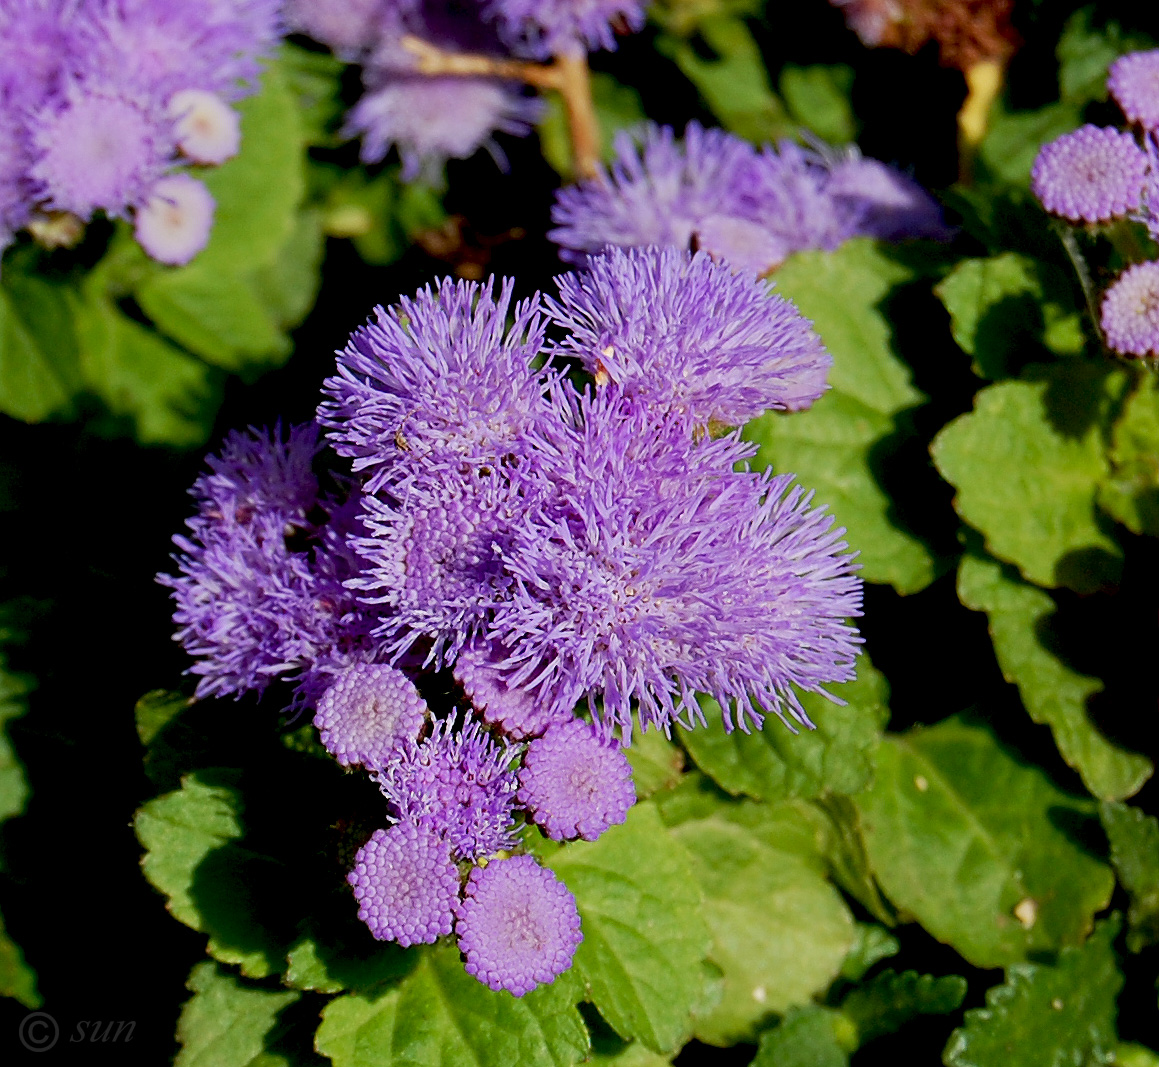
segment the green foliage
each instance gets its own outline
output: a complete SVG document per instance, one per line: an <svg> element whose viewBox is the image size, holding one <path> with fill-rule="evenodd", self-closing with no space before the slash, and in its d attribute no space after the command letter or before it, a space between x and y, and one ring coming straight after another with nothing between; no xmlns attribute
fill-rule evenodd
<svg viewBox="0 0 1159 1067"><path fill-rule="evenodd" d="M1040 770L1020 764L985 728L952 718L936 726L886 738L880 749L873 788L857 797L868 854L878 881L892 902L977 967L1002 966L1079 942L1089 929L1094 915L1108 904L1113 886L1112 872L1077 840L1078 828L1094 814L1093 805L1063 793Z"/></svg>
<svg viewBox="0 0 1159 1067"><path fill-rule="evenodd" d="M1057 46L1059 88L1062 100L1070 104L1081 106L1091 101L1101 101L1107 99L1106 78L1110 65L1121 54L1152 46L1145 34L1124 33L1119 23L1101 18L1097 24L1098 6L1089 5L1073 13L1067 20Z"/></svg>
<svg viewBox="0 0 1159 1067"><path fill-rule="evenodd" d="M207 960L195 966L186 987L195 995L183 1006L177 1028L177 1035L181 1048L175 1060L175 1067L274 1067L281 1064L290 1067L287 1061L269 1056L268 1042L275 1029L279 1014L301 995L292 991L273 991L248 984Z"/></svg>
<svg viewBox="0 0 1159 1067"><path fill-rule="evenodd" d="M184 776L180 789L147 802L136 815L135 830L146 854L141 863L146 879L167 897L167 906L174 917L197 931L209 934L208 952L218 961L239 965L243 974L256 978L281 971L288 937L284 931L268 926L283 875L277 861L238 844L245 832L242 820L243 804L237 772L208 770Z"/></svg>
<svg viewBox="0 0 1159 1067"><path fill-rule="evenodd" d="M852 68L843 65L833 66L816 65L805 67L788 65L782 69L779 83L780 93L794 120L825 141L838 145L854 141L857 131L857 121L850 99L854 76Z"/></svg>
<svg viewBox="0 0 1159 1067"><path fill-rule="evenodd" d="M896 955L900 949L900 942L881 926L875 924L857 923L855 930L855 941L842 964L841 977L854 982L858 981L880 960Z"/></svg>
<svg viewBox="0 0 1159 1067"><path fill-rule="evenodd" d="M1111 1062L1116 1043L1116 998L1123 984L1112 946L1121 922L1115 917L1100 923L1084 946L1063 949L1054 965L1021 962L1008 968L1006 984L988 990L985 1007L967 1012L964 1026L954 1032L943 1056L947 1067L1059 1067Z"/></svg>
<svg viewBox="0 0 1159 1067"><path fill-rule="evenodd" d="M850 1053L856 1048L856 1037L849 1032L848 1024L840 1013L828 1008L811 1006L791 1010L777 1028L762 1033L757 1054L750 1067L847 1067Z"/></svg>
<svg viewBox="0 0 1159 1067"><path fill-rule="evenodd" d="M888 716L888 685L864 655L858 663L858 677L852 682L831 686L829 691L845 705L836 704L817 694L801 694L803 707L817 725L817 730L792 733L771 715L761 730L724 732L719 706L708 698L703 701L708 726L680 732L679 738L699 767L727 792L767 800L816 797L827 791L850 794L860 791L871 779L873 754Z"/></svg>
<svg viewBox="0 0 1159 1067"><path fill-rule="evenodd" d="M1071 284L1057 267L1016 253L1004 253L995 257L961 260L935 289L951 317L954 340L973 359L972 368L982 378L997 379L1013 375L1044 348L1063 355L1079 353L1085 344L1080 314L1073 304Z"/></svg>
<svg viewBox="0 0 1159 1067"><path fill-rule="evenodd" d="M488 989L464 971L457 950L448 944L414 950L419 962L402 982L379 991L341 996L326 1005L316 1039L317 1049L339 1067L392 1067L396 1065L439 1065L443 1067L562 1067L585 1060L589 1049L588 1033L574 1004L579 997L571 973L520 998Z"/></svg>
<svg viewBox="0 0 1159 1067"><path fill-rule="evenodd" d="M678 822L670 832L690 851L693 872L704 894L704 913L713 937L709 958L723 973L723 997L717 1006L696 1020L695 1036L711 1044L724 1045L754 1038L763 1021L824 991L839 972L854 941L854 923L839 893L828 882L815 823L796 806L717 802L695 816Z"/></svg>
<svg viewBox="0 0 1159 1067"><path fill-rule="evenodd" d="M634 734L631 746L624 750L631 765L637 798L644 799L660 790L671 788L680 780L685 762L683 751L658 730Z"/></svg>
<svg viewBox="0 0 1159 1067"><path fill-rule="evenodd" d="M578 842L560 849L546 860L575 895L583 924L584 939L575 957L575 969L594 1005L622 1038L635 1038L658 1053L674 1050L687 1039L691 1012L703 992L699 965L709 951L710 937L701 914L701 894L690 868L690 860L677 835L666 832L654 805L646 801L633 807L625 824L610 829L594 843Z"/></svg>
<svg viewBox="0 0 1159 1067"><path fill-rule="evenodd" d="M786 416L772 411L748 423L744 435L762 446L754 464L794 472L802 484L815 489L817 503L827 505L839 523L849 529L851 546L860 552L861 576L868 581L892 584L902 594L922 590L937 574L941 565L927 546L895 517L895 504L880 483L881 465L912 432L902 415L925 402L902 358L883 305L896 288L916 281L915 271L869 240L850 240L834 253L808 252L795 254L776 272L777 291L795 302L805 316L813 321L835 362L829 377L831 389L808 410Z"/></svg>
<svg viewBox="0 0 1159 1067"><path fill-rule="evenodd" d="M1159 385L1151 375L1141 375L1114 426L1108 456L1110 470L1098 490L1098 504L1106 512L1136 534L1159 536Z"/></svg>
<svg viewBox="0 0 1159 1067"><path fill-rule="evenodd" d="M620 82L613 76L605 72L594 72L591 77L593 103L600 128L602 156L606 162L613 157L613 144L619 131L633 127L644 121L646 117L639 95L635 89ZM562 100L556 93L546 97L544 114L538 125L540 144L544 158L565 181L575 181L571 144L566 110Z"/></svg>
<svg viewBox="0 0 1159 1067"><path fill-rule="evenodd" d="M861 1044L896 1031L915 1016L930 1014L947 1014L959 1009L967 990L966 979L956 975L936 976L909 971L902 973L886 969L867 983L851 991L841 1004L841 1011L855 1026Z"/></svg>
<svg viewBox="0 0 1159 1067"><path fill-rule="evenodd" d="M1153 773L1153 764L1144 756L1126 752L1102 736L1086 714L1086 700L1103 689L1101 681L1077 673L1056 656L1044 642L1055 607L1050 595L1021 581L996 561L969 554L961 562L958 578L958 595L966 607L987 613L995 651L1004 676L1017 685L1024 705L1034 721L1050 726L1062 757L1079 772L1091 794L1109 801L1133 795Z"/></svg>
<svg viewBox="0 0 1159 1067"><path fill-rule="evenodd" d="M1122 551L1094 507L1100 484L1108 475L1108 464L1102 442L1104 427L1127 382L1125 375L1104 365L1070 362L1048 366L1034 366L1029 380L1007 381L986 387L976 397L974 411L951 422L934 440L932 453L937 469L956 488L955 507L962 518L984 535L989 553L1018 567L1025 579L1047 587L1066 586L1080 592L1091 592L1117 582L1121 569ZM1002 456L1002 471L994 470L994 457Z"/></svg>
<svg viewBox="0 0 1159 1067"><path fill-rule="evenodd" d="M986 174L1002 184L1022 186L1028 185L1031 168L1041 146L1064 133L1071 132L1081 124L1081 110L1072 103L1057 102L1032 111L1010 111L1000 105L993 110L987 134L979 147L979 160Z"/></svg>
<svg viewBox="0 0 1159 1067"><path fill-rule="evenodd" d="M1159 941L1159 820L1136 808L1120 803L1103 803L1100 807L1100 819L1110 842L1112 862L1120 882L1129 895L1127 947L1134 953Z"/></svg>

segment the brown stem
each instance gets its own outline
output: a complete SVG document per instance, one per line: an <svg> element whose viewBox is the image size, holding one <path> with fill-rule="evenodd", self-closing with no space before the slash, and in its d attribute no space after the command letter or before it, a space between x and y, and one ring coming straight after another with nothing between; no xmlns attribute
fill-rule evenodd
<svg viewBox="0 0 1159 1067"><path fill-rule="evenodd" d="M540 89L549 89L560 93L566 107L575 168L578 178L587 179L597 175L600 155L600 131L592 97L590 73L584 53L557 56L553 62L545 64L481 54L448 52L416 36L406 34L401 41L404 48L417 58L416 68L419 73L430 76L493 77L519 81Z"/></svg>

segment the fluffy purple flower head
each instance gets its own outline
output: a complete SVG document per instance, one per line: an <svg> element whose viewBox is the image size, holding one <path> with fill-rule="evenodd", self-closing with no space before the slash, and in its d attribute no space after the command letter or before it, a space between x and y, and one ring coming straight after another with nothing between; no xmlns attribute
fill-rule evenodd
<svg viewBox="0 0 1159 1067"><path fill-rule="evenodd" d="M1128 54L1121 57L1112 64L1108 75L1107 87L1127 118L1149 131L1159 130L1159 49Z"/></svg>
<svg viewBox="0 0 1159 1067"><path fill-rule="evenodd" d="M166 122L146 98L129 96L112 87L83 86L73 83L59 102L46 106L31 124L36 160L30 171L51 208L70 212L86 220L99 208L111 215L121 215L129 208L143 203L155 180L162 174L172 150Z"/></svg>
<svg viewBox="0 0 1159 1067"><path fill-rule="evenodd" d="M826 190L829 196L855 219L853 226L858 235L871 236L890 241L898 241L911 238L948 239L952 232L945 224L940 207L921 185L897 169L879 161L863 157L854 147L840 154L830 164Z"/></svg>
<svg viewBox="0 0 1159 1067"><path fill-rule="evenodd" d="M0 107L16 112L38 109L50 95L63 89L68 63L83 51L92 32L96 5L77 4L74 0L0 0Z"/></svg>
<svg viewBox="0 0 1159 1067"><path fill-rule="evenodd" d="M433 291L428 287L388 309L375 308L375 320L355 332L337 360L337 375L326 380L318 416L339 454L354 458L353 470L368 472L368 493L401 476L400 468L430 465L432 453L446 454L464 462L490 464L519 449L528 430L549 426L555 417L544 397L545 383L531 366L542 346L544 326L538 297L512 305L513 282L505 279L496 298L491 279L485 285L445 279Z"/></svg>
<svg viewBox="0 0 1159 1067"><path fill-rule="evenodd" d="M577 718L551 725L542 737L529 743L520 774L519 802L550 839L559 840L581 837L593 841L612 825L624 822L636 798L631 766L615 739L600 738L590 725Z"/></svg>
<svg viewBox="0 0 1159 1067"><path fill-rule="evenodd" d="M427 706L410 679L400 671L387 665L358 663L336 674L333 682L318 701L314 724L319 730L322 743L342 766L362 765L370 769L381 768L406 741L417 741L427 717Z"/></svg>
<svg viewBox="0 0 1159 1067"><path fill-rule="evenodd" d="M461 722L455 716L436 722L427 738L420 742L410 741L402 746L376 776L380 787L400 822L425 822L447 841L455 859L479 860L514 846L513 805L518 786L515 771L510 768L516 752L512 746L492 739L479 719L465 714Z"/></svg>
<svg viewBox="0 0 1159 1067"><path fill-rule="evenodd" d="M1109 347L1118 353L1142 357L1159 355L1159 260L1132 265L1127 268L1105 294L1101 311L1101 324Z"/></svg>
<svg viewBox="0 0 1159 1067"><path fill-rule="evenodd" d="M448 843L424 824L399 823L385 830L377 830L356 855L354 868L347 877L359 906L359 918L365 922L376 939L397 941L402 946L435 942L439 936L450 933L459 895L459 871L451 858Z"/></svg>
<svg viewBox="0 0 1159 1067"><path fill-rule="evenodd" d="M519 54L544 61L555 55L581 53L588 49L616 49L614 26L620 24L635 32L644 26L646 4L640 0L485 0L484 16L496 20L502 37Z"/></svg>
<svg viewBox="0 0 1159 1067"><path fill-rule="evenodd" d="M466 957L465 970L494 991L506 989L518 998L541 984L549 983L570 967L576 950L583 937L574 896L553 872L540 866L532 856L522 855L494 861L472 870L457 910L455 928L460 949Z"/></svg>
<svg viewBox="0 0 1159 1067"><path fill-rule="evenodd" d="M807 320L787 300L770 292L770 286L748 273L736 273L702 253L691 256L677 249L612 249L591 260L587 270L557 278L561 301L546 301L552 319L570 331L559 351L579 357L598 383L609 381L647 407L685 410L696 422L740 425L767 409L798 410L809 405L823 393L832 359Z"/></svg>
<svg viewBox="0 0 1159 1067"><path fill-rule="evenodd" d="M454 677L460 683L476 711L489 723L496 725L509 736L518 740L542 734L553 722L562 721L538 696L522 688L511 686L499 665L508 657L506 651L477 641L462 649L455 660Z"/></svg>
<svg viewBox="0 0 1159 1067"><path fill-rule="evenodd" d="M594 180L561 189L551 215L556 227L548 236L562 247L564 258L583 263L587 253L597 253L609 244L623 247L670 246L689 249L702 221L712 219L713 234L725 231L735 238L751 226L751 207L745 197L756 155L750 144L725 132L690 122L680 143L670 128L649 124L634 135L623 130L615 136L615 161ZM729 248L699 246L728 257ZM731 231L722 220L733 220Z"/></svg>
<svg viewBox="0 0 1159 1067"><path fill-rule="evenodd" d="M1041 148L1032 169L1031 182L1033 191L1047 211L1073 221L1099 222L1125 215L1140 207L1148 168L1147 157L1130 134L1113 129L1084 125L1072 133L1063 135Z"/></svg>
<svg viewBox="0 0 1159 1067"><path fill-rule="evenodd" d="M149 256L162 263L176 266L187 263L208 245L216 204L206 185L187 174L173 174L161 178L155 183L146 200L135 212L135 237Z"/></svg>
<svg viewBox="0 0 1159 1067"><path fill-rule="evenodd" d="M27 187L26 172L30 157L27 143L22 127L0 109L0 253L6 247L14 233L25 225L29 217L29 205L31 198Z"/></svg>
<svg viewBox="0 0 1159 1067"><path fill-rule="evenodd" d="M326 45L344 59L352 60L374 47L382 28L384 13L395 5L386 0L288 0L286 7L287 22L294 31L305 34Z"/></svg>
<svg viewBox="0 0 1159 1067"><path fill-rule="evenodd" d="M762 709L809 724L792 687L823 692L823 685L851 679L860 638L846 620L860 613L860 586L841 531L788 476L733 471L754 450L734 435L696 441L693 421L674 412L661 417L607 390L581 403L582 422L571 448L552 475L567 506L526 522L505 561L517 584L510 601L497 607L488 637L512 650L503 665L511 684L537 693L554 713L564 714L586 693L606 734L618 725L629 744L634 701L643 727L702 719L692 692L711 693L722 705L726 727L732 728L734 703L741 728L763 721Z"/></svg>
<svg viewBox="0 0 1159 1067"><path fill-rule="evenodd" d="M362 137L362 159L369 163L379 162L396 146L402 162L402 178L407 182L421 177L434 181L447 159L466 159L484 146L503 170L507 161L492 136L496 131L525 137L541 113L540 103L505 83L487 78L417 75L388 77L363 96L348 117L346 134Z"/></svg>

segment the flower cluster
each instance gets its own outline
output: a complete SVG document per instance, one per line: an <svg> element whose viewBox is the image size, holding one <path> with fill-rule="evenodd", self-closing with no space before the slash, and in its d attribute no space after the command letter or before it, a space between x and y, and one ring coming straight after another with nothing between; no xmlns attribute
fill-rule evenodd
<svg viewBox="0 0 1159 1067"><path fill-rule="evenodd" d="M0 0L0 251L20 229L47 213L64 212L86 222L97 212L134 219L137 239L150 256L167 264L187 263L208 241L215 204L207 188L190 174L173 172L184 165L217 165L237 153L240 140L239 116L230 104L255 90L262 60L278 41L278 0L110 0L104 3L76 3L71 0Z"/></svg>
<svg viewBox="0 0 1159 1067"><path fill-rule="evenodd" d="M1130 128L1125 130L1087 125L1053 140L1041 148L1032 170L1032 190L1047 211L1071 224L1106 227L1144 223L1152 239L1159 242L1159 50L1124 54L1110 68L1107 85L1111 95L1120 106ZM1104 292L1099 321L1108 347L1119 354L1140 357L1159 357L1159 260L1130 264Z"/></svg>
<svg viewBox="0 0 1159 1067"><path fill-rule="evenodd" d="M433 182L447 159L467 158L482 146L502 168L506 162L493 134L527 135L543 111L538 100L525 94L515 69L505 76L500 69L505 62L546 60L592 48L615 48L613 27L638 31L644 23L643 0L468 0L464 3L427 0L290 0L287 15L292 28L330 47L339 57L362 65L365 92L348 116L345 133L362 138L362 159L378 163L395 147L402 161L404 181L421 177ZM434 71L423 66L416 44L439 57L462 57L469 61L465 69L437 62Z"/></svg>
<svg viewBox="0 0 1159 1067"><path fill-rule="evenodd" d="M382 791L388 823L363 846L348 879L373 936L408 945L455 933L470 974L519 996L566 969L581 938L575 901L556 877L522 852L521 825L534 824L549 839L594 839L626 817L636 795L626 754L634 730L704 723L697 692L717 699L727 729L760 727L766 713L811 727L797 693L852 679L860 639L848 619L859 614L861 587L840 529L789 476L749 470L754 449L728 428L770 409L791 412L807 406L823 393L831 360L808 322L766 282L698 251L612 248L558 281L558 297L514 302L512 285L443 282L383 310L352 335L324 389L318 419L336 456L350 464L333 497L319 490L317 428L233 435L193 490L199 509L180 545L180 576L161 579L175 590L180 639L195 658L201 696L260 690L278 676L294 683L296 704L313 707L322 743L343 767L362 767ZM428 706L420 692L439 671L438 691L457 685L463 712ZM581 364L594 383L580 391L561 367Z"/></svg>
<svg viewBox="0 0 1159 1067"><path fill-rule="evenodd" d="M681 144L671 128L649 124L636 134L621 132L616 139L614 163L591 181L559 191L552 215L557 227L548 235L562 247L564 257L577 262L609 245L625 247L667 246L704 250L738 268L761 274L776 268L791 252L807 249L833 249L852 236L872 236L890 240L922 237L940 239L949 235L937 204L914 180L888 165L861 156L856 148L804 147L789 141L759 149L731 134L691 122Z"/></svg>

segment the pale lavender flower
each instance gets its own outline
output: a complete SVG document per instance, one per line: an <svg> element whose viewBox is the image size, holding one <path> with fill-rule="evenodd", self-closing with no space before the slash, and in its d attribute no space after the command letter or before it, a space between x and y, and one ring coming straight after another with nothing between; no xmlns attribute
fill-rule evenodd
<svg viewBox="0 0 1159 1067"><path fill-rule="evenodd" d="M533 821L541 827L549 838L559 840L581 837L593 841L612 825L624 822L636 798L631 766L616 740L599 737L589 723L573 718L550 726L542 737L528 744L519 778L520 784L518 799Z"/></svg>
<svg viewBox="0 0 1159 1067"><path fill-rule="evenodd" d="M1101 324L1109 347L1119 353L1141 357L1159 356L1159 260L1131 265L1125 270L1104 295L1101 312Z"/></svg>
<svg viewBox="0 0 1159 1067"><path fill-rule="evenodd" d="M843 10L848 25L867 47L875 47L880 44L891 27L904 20L906 16L904 8L897 0L829 0L833 5Z"/></svg>
<svg viewBox="0 0 1159 1067"><path fill-rule="evenodd" d="M454 663L454 675L478 713L489 723L497 726L510 737L520 740L542 734L553 722L567 721L554 714L535 693L510 685L500 665L510 654L500 647L477 641L460 650Z"/></svg>
<svg viewBox="0 0 1159 1067"><path fill-rule="evenodd" d="M434 943L440 935L450 934L455 909L459 901L459 871L451 858L448 843L426 826L401 823L384 830L377 830L372 837L357 853L354 868L347 877L359 906L359 918L365 922L376 939L397 941L402 946Z"/></svg>
<svg viewBox="0 0 1159 1067"><path fill-rule="evenodd" d="M29 171L50 208L71 212L87 221L98 208L117 216L143 202L156 179L162 174L172 149L167 122L147 98L126 95L113 87L74 84L70 85L59 102L48 105L38 113L31 127L36 161Z"/></svg>
<svg viewBox="0 0 1159 1067"><path fill-rule="evenodd" d="M522 855L494 861L472 870L456 913L455 929L460 949L466 957L465 970L494 991L506 990L519 997L568 970L583 935L574 896L554 873L540 866L532 856Z"/></svg>
<svg viewBox="0 0 1159 1067"><path fill-rule="evenodd" d="M1062 135L1041 148L1032 169L1031 188L1047 211L1072 221L1101 222L1127 214L1140 208L1149 162L1131 134L1113 129L1084 125L1072 133Z"/></svg>
<svg viewBox="0 0 1159 1067"><path fill-rule="evenodd" d="M514 847L513 806L518 783L511 765L518 751L509 744L492 739L478 718L464 714L461 723L456 716L436 722L426 740L406 742L375 776L381 790L391 805L392 815L401 822L426 823L448 842L453 856L461 860L487 859L498 851Z"/></svg>
<svg viewBox="0 0 1159 1067"><path fill-rule="evenodd" d="M178 148L185 157L195 162L205 164L220 164L236 155L240 147L241 135L239 114L215 93L199 89L185 89L174 94L168 101L167 109L169 117L174 120L174 137Z"/></svg>
<svg viewBox="0 0 1159 1067"><path fill-rule="evenodd" d="M591 259L587 270L557 278L561 301L546 300L552 318L570 332L558 352L579 357L598 383L613 382L623 393L654 409L678 408L700 423L742 424L767 409L796 410L809 406L827 387L826 378L833 361L815 332L790 302L770 291L772 286L747 273L736 273L702 253L692 256L676 249L613 249Z"/></svg>
<svg viewBox="0 0 1159 1067"><path fill-rule="evenodd" d="M418 740L429 710L411 680L399 670L382 664L357 663L334 675L334 680L318 701L313 724L319 729L321 741L343 767L361 764L369 769L381 768L405 742Z"/></svg>
<svg viewBox="0 0 1159 1067"><path fill-rule="evenodd" d="M1128 119L1140 125L1147 131L1159 131L1159 49L1127 54L1116 60L1111 66L1107 82L1108 89Z"/></svg>
<svg viewBox="0 0 1159 1067"><path fill-rule="evenodd" d="M378 41L384 18L392 9L401 6L391 0L288 0L286 7L287 22L294 31L305 34L326 45L344 59L351 60L373 48ZM417 2L402 5L409 9L417 6Z"/></svg>
<svg viewBox="0 0 1159 1067"><path fill-rule="evenodd" d="M30 154L23 128L0 109L0 253L9 242L15 232L24 226L30 216L29 206L30 200L26 175Z"/></svg>
<svg viewBox="0 0 1159 1067"><path fill-rule="evenodd" d="M64 89L69 66L83 50L93 30L93 17L98 9L96 4L78 4L71 0L0 0L0 108L7 108L13 113L38 109L51 95Z"/></svg>
<svg viewBox="0 0 1159 1067"><path fill-rule="evenodd" d="M171 265L186 264L209 243L216 203L205 184L186 174L172 174L161 178L153 186L144 202L135 213L135 237L147 254L159 262Z"/></svg>
<svg viewBox="0 0 1159 1067"><path fill-rule="evenodd" d="M497 20L502 37L519 54L539 59L548 59L555 55L602 48L614 50L616 45L613 27L618 25L634 33L644 26L646 4L640 0L485 0L485 16Z"/></svg>
<svg viewBox="0 0 1159 1067"><path fill-rule="evenodd" d="M607 390L581 403L582 425L551 476L567 506L527 520L503 561L517 584L510 600L497 606L488 636L512 651L503 665L512 684L536 693L553 713L565 714L586 694L606 734L618 726L629 743L634 701L643 727L703 721L692 691L709 693L720 702L727 729L735 717L743 729L762 722L764 710L810 725L793 688L823 692L823 685L853 678L859 639L846 618L860 614L860 587L842 532L790 477L733 470L755 450L734 435L696 441L695 422L674 412L663 418Z"/></svg>
<svg viewBox="0 0 1159 1067"><path fill-rule="evenodd" d="M915 238L947 240L953 233L945 224L940 207L920 184L897 169L877 160L862 157L855 147L837 154L828 164L829 175L826 187L827 194L853 218L851 226L858 234L893 241Z"/></svg>
<svg viewBox="0 0 1159 1067"><path fill-rule="evenodd" d="M512 304L513 282L504 280L497 297L493 295L493 279L482 285L445 279L433 291L428 287L388 309L376 308L374 321L356 331L338 358L336 375L325 381L319 417L338 453L354 458L354 471L368 473L367 491L374 492L399 475L399 469L427 463L430 452L448 453L466 462L489 464L519 450L529 429L549 426L556 417L544 399L545 383L531 366L543 344L544 327L538 294L528 301Z"/></svg>

